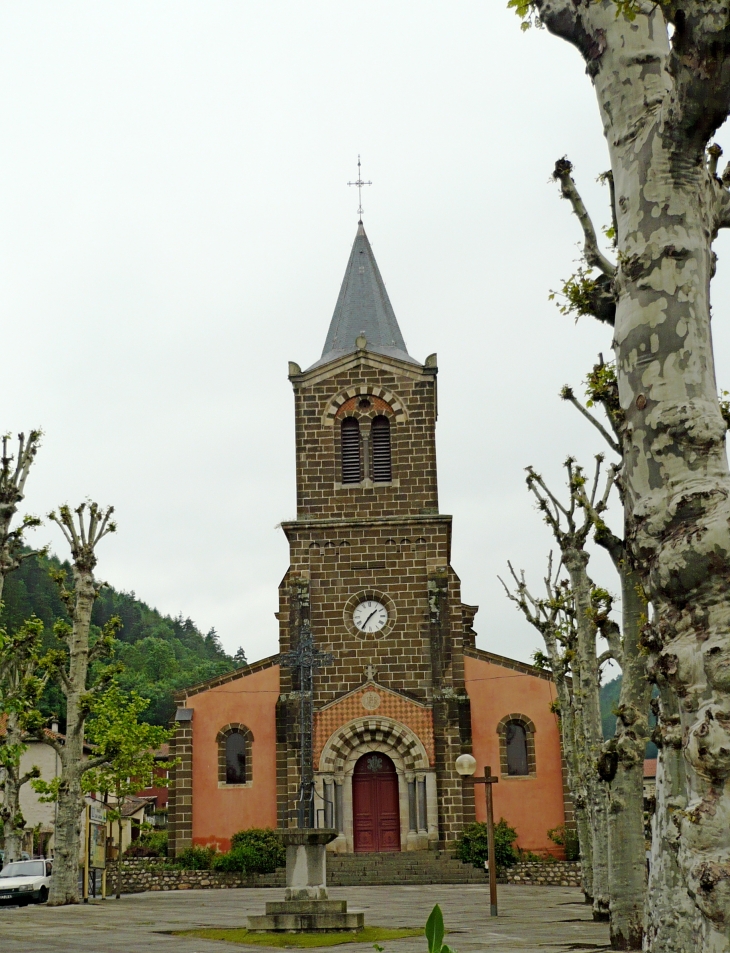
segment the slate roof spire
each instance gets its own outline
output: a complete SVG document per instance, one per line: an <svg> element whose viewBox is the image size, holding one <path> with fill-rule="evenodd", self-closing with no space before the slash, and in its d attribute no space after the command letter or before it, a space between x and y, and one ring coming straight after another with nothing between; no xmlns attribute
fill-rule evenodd
<svg viewBox="0 0 730 953"><path fill-rule="evenodd" d="M367 350L386 355L414 364L419 363L409 355L362 222L360 221L321 357L313 367L325 364L347 354L358 350L357 337L365 337Z"/></svg>

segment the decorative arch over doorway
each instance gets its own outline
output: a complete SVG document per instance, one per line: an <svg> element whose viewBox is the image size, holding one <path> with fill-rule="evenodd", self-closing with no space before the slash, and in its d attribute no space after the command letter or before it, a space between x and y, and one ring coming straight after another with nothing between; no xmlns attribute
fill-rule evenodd
<svg viewBox="0 0 730 953"><path fill-rule="evenodd" d="M325 803L324 816L333 816L335 826L340 833L329 849L343 853L363 849L356 846L356 829L354 805L355 770L364 755L374 754L386 757L393 765L397 782L397 800L400 834L398 847L380 847L386 850L409 850L426 849L438 842L437 789L435 769L430 765L425 747L413 730L401 723L386 717L375 717L371 715L347 723L333 733L322 748L315 780L317 794Z"/></svg>

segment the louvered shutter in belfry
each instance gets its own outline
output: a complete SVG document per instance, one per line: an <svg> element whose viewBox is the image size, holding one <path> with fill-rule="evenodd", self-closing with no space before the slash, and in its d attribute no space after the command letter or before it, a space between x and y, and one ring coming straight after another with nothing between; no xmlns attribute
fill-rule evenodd
<svg viewBox="0 0 730 953"><path fill-rule="evenodd" d="M358 483L362 481L362 469L360 429L358 421L353 417L348 417L343 421L341 429L341 455L342 483Z"/></svg>
<svg viewBox="0 0 730 953"><path fill-rule="evenodd" d="M390 482L392 478L391 459L390 420L386 417L381 415L374 417L371 430L372 450L372 478L374 482Z"/></svg>

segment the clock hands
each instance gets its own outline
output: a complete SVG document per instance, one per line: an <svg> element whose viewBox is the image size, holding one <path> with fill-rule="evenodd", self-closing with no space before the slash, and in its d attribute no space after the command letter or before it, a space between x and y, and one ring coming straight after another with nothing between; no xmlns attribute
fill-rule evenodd
<svg viewBox="0 0 730 953"><path fill-rule="evenodd" d="M363 624L363 630L365 630L368 623L373 616L378 612L378 608L376 608L376 609L372 611Z"/></svg>

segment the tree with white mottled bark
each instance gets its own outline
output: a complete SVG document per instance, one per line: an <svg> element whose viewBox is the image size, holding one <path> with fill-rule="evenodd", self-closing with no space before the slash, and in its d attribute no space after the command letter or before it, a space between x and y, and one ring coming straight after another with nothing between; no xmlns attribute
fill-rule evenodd
<svg viewBox="0 0 730 953"><path fill-rule="evenodd" d="M21 561L29 554L23 552L23 538L25 530L40 525L40 520L26 515L17 529L11 529L11 524L24 497L25 485L33 462L40 444L41 431L35 430L30 432L27 439L23 433L18 435L18 449L16 457L10 454L8 448L9 435L2 436L2 455L0 459L0 602L1 600L6 576L20 565Z"/></svg>
<svg viewBox="0 0 730 953"><path fill-rule="evenodd" d="M730 225L730 174L716 175L720 149L707 146L730 112L730 20L727 4L718 0L508 0L523 18L532 18L579 50L595 90L609 153L615 193L617 263L612 274L599 264L616 302L613 337L620 403L626 426L623 478L627 538L656 618L643 644L675 694L687 777L686 802L672 814L678 829L678 855L682 874L702 920L693 948L702 953L727 953L730 947L730 587L730 478L725 447L726 426L718 404L710 325L710 284L717 262L711 246L719 230ZM668 934L661 953L681 949ZM650 896L650 904L670 904L670 897Z"/></svg>
<svg viewBox="0 0 730 953"><path fill-rule="evenodd" d="M639 645L642 628L647 621L648 608L640 577L624 539L612 532L581 486L576 486L578 502L592 521L595 541L607 551L619 576L621 587L622 619L620 628L611 616L613 601L607 590L593 596L596 603L596 622L622 672L621 694L616 712L616 734L606 743L598 765L599 773L609 788L609 869L611 904L611 943L615 950L639 950L642 945L646 878L644 858L643 791L643 765L648 733L648 712L651 688L647 675L646 656ZM601 434L614 452L621 454L624 440L624 419L619 402L614 368L600 360L588 377L588 406L584 406L567 385L561 392L562 398L572 404ZM585 210L563 160L561 184L564 192L569 191L574 208ZM596 404L604 408L609 430L588 409ZM613 468L614 480L623 501L619 465ZM591 246L591 233L586 235L586 250Z"/></svg>
<svg viewBox="0 0 730 953"><path fill-rule="evenodd" d="M512 565L508 563L514 586L513 590L500 578L507 595L517 606L531 625L539 631L543 638L548 655L536 651L534 658L537 665L550 669L556 687L557 697L556 713L559 714L562 749L566 764L568 785L573 803L581 863L581 882L586 902L593 903L593 838L585 776L587 757L578 750L586 745L580 715L576 710L573 687L577 666L574 604L569 585L559 578L560 565L554 578L551 553L545 580L546 596L539 598L532 595L526 584L524 571L517 574Z"/></svg>
<svg viewBox="0 0 730 953"><path fill-rule="evenodd" d="M6 861L19 860L24 822L20 807L20 789L39 772L36 767L21 775L19 762L26 748L25 733L37 727L39 716L37 704L44 683L36 675L41 653L42 624L33 619L26 622L17 633L10 634L0 629L0 717L4 718L4 734L0 741L0 817L3 821L3 845ZM2 436L2 454L0 458L0 603L2 599L5 578L31 553L24 550L24 532L40 524L37 518L25 516L17 528L11 526L24 496L26 482L40 443L41 432L30 431L27 440L23 433L18 435L17 455L12 455L8 447L9 435Z"/></svg>
<svg viewBox="0 0 730 953"><path fill-rule="evenodd" d="M572 684L570 699L576 742L574 749L579 792L584 793L592 840L591 852L593 917L598 920L609 918L610 903L608 838L608 791L596 772L603 742L599 695L601 665L614 655L610 649L598 656L596 644L598 633L594 595L596 588L588 573L589 554L584 546L594 524L591 516L582 506L582 495L586 480L582 470L571 457L565 463L568 478L569 502L565 506L550 490L542 477L531 467L527 468L527 483L560 549L562 566L568 574L575 636L569 652ZM603 457L596 458L596 469L588 496L589 503L600 515L605 511L613 480L612 470L602 496L598 495Z"/></svg>
<svg viewBox="0 0 730 953"><path fill-rule="evenodd" d="M4 732L0 739L0 818L3 822L4 863L21 859L22 835L25 825L20 805L21 788L40 773L38 767L33 765L27 772L21 772L21 758L27 747L27 738L42 729L43 717L37 706L49 674L40 677L38 673L43 663L43 623L35 617L24 623L17 632L11 634L0 628L0 717L4 717Z"/></svg>
<svg viewBox="0 0 730 953"><path fill-rule="evenodd" d="M119 620L115 617L108 622L93 645L90 638L91 616L94 602L102 586L95 579L94 571L97 563L96 548L100 540L117 528L112 520L113 506L103 510L95 503L79 505L73 513L67 505L48 516L61 530L71 550L73 579L73 589L66 588L66 573L61 570L55 576L73 623L57 622L53 630L67 648L67 662L57 667L57 678L67 702L66 731L64 742L51 735L45 735L42 740L53 747L58 755L61 768L59 777L50 783L35 780L32 786L48 800L57 800L58 806L54 837L54 870L48 902L52 906L79 902L78 879L82 812L84 805L82 778L85 773L107 762L105 756L84 758L85 723L96 697L108 684L116 669L108 665L95 680L91 678L93 663L111 655Z"/></svg>

